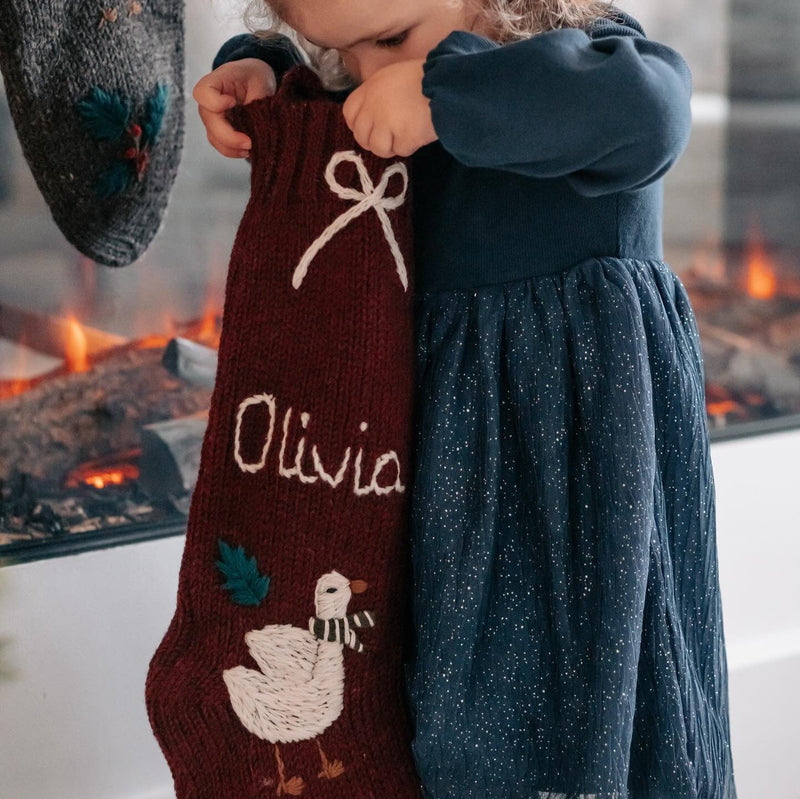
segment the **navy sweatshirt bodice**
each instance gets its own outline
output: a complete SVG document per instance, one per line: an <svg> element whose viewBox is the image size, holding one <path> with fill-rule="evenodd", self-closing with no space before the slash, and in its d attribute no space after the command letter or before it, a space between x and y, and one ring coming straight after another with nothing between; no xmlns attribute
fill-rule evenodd
<svg viewBox="0 0 800 799"><path fill-rule="evenodd" d="M417 292L474 287L560 271L589 258L604 256L644 259L662 259L663 176L684 150L690 133L691 74L683 58L668 46L647 39L638 21L618 10L614 19L600 19L585 29L559 29L503 45L476 34L455 30L427 55L422 90L429 99L438 141L417 150L412 159L416 255ZM263 40L243 33L224 43L213 65L245 57L263 58L279 75L303 59L287 38Z"/></svg>

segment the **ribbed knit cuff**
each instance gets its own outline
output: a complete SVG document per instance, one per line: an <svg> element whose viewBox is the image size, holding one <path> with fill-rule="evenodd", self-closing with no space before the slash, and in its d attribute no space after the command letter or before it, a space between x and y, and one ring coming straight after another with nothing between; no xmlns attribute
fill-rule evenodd
<svg viewBox="0 0 800 799"><path fill-rule="evenodd" d="M275 181L294 196L315 193L333 150L353 150L357 146L342 117L341 94L325 90L314 72L306 66L299 66L288 72L274 96L262 98L244 106L237 106L229 112L235 127L249 135L252 141L251 160L253 179L251 189L253 196L260 195Z"/></svg>

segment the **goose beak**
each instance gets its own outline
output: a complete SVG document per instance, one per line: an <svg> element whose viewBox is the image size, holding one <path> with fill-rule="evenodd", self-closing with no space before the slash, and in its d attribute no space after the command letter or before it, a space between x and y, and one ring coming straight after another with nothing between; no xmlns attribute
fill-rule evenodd
<svg viewBox="0 0 800 799"><path fill-rule="evenodd" d="M359 594L364 592L368 589L368 584L362 580L354 580L349 583L350 590L354 594Z"/></svg>

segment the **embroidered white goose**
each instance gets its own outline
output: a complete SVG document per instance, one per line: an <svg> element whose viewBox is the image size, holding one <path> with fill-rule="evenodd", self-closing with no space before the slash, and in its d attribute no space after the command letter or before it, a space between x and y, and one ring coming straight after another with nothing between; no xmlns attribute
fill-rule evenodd
<svg viewBox="0 0 800 799"><path fill-rule="evenodd" d="M374 616L367 611L347 617L347 610L352 594L365 592L367 584L360 580L350 581L335 570L318 578L315 591L315 616L309 620L309 630L287 625L268 625L258 630L251 630L245 636L249 651L261 671L239 666L223 671L233 709L247 730L263 739L273 743L278 771L277 795L301 793L304 787L302 778L294 777L287 781L278 744L316 738L338 718L343 707L344 670L342 645L346 644L360 652L362 648L350 626L374 626ZM345 769L340 761L329 762L317 740L322 766L319 776L331 779L339 776Z"/></svg>

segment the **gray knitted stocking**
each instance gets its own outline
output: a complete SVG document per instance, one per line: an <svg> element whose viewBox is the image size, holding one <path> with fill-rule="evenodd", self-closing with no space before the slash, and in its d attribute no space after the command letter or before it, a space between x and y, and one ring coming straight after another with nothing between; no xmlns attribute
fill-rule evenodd
<svg viewBox="0 0 800 799"><path fill-rule="evenodd" d="M12 115L26 160L60 230L76 248L99 263L119 267L131 263L147 248L159 228L179 163L184 127L183 0L4 0L0 20L0 64Z"/></svg>

